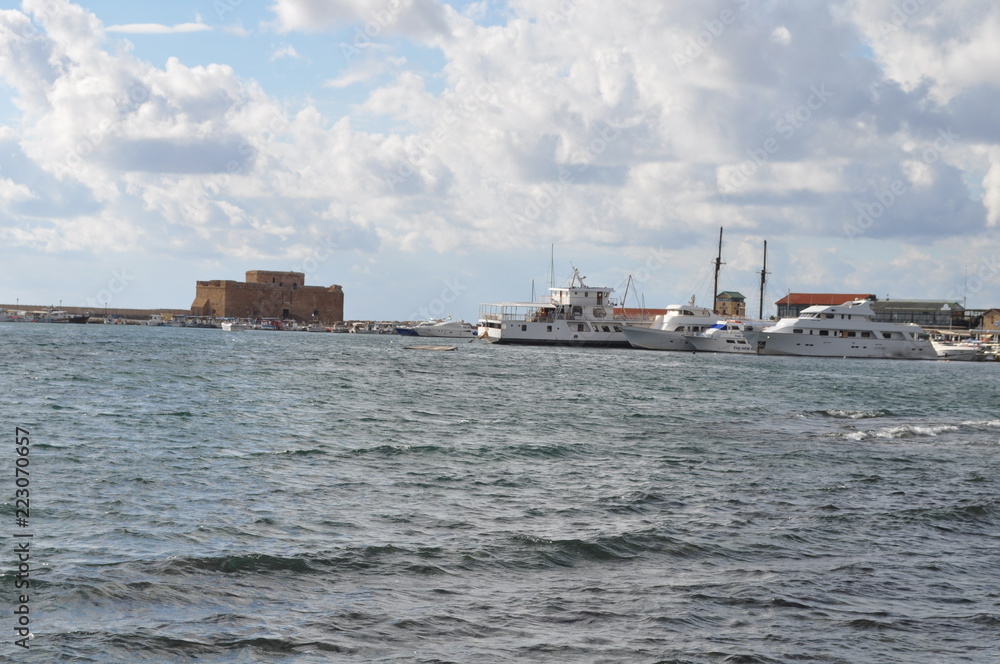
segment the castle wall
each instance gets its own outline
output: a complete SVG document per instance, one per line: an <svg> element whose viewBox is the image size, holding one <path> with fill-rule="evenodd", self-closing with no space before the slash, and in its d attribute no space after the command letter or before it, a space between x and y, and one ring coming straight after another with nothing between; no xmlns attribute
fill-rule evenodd
<svg viewBox="0 0 1000 664"><path fill-rule="evenodd" d="M326 324L343 321L344 294L340 285L334 285L329 288L303 285L305 274L292 272L247 271L248 283L229 280L197 281L196 286L196 296L191 308L193 315L239 318L280 318L297 320L301 322L317 322Z"/></svg>

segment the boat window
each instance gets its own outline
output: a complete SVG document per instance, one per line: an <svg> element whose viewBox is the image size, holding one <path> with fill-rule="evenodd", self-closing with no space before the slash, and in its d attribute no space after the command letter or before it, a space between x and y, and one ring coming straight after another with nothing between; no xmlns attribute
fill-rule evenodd
<svg viewBox="0 0 1000 664"><path fill-rule="evenodd" d="M581 323L582 324L578 324L578 331L581 332L585 331L585 325Z"/></svg>
<svg viewBox="0 0 1000 664"><path fill-rule="evenodd" d="M522 331L527 331L527 326L526 324L522 324L521 327Z"/></svg>
<svg viewBox="0 0 1000 664"><path fill-rule="evenodd" d="M607 326L603 326L603 331L606 332L610 333L611 331L609 327Z"/></svg>
<svg viewBox="0 0 1000 664"><path fill-rule="evenodd" d="M849 331L845 332L845 334L846 337L856 337L857 335L858 334L854 331Z"/></svg>
<svg viewBox="0 0 1000 664"><path fill-rule="evenodd" d="M804 331L801 329L794 329L793 332L797 334L800 334Z"/></svg>
<svg viewBox="0 0 1000 664"><path fill-rule="evenodd" d="M735 343L735 341L731 339L725 339L726 343L733 344Z"/></svg>
<svg viewBox="0 0 1000 664"><path fill-rule="evenodd" d="M864 338L870 338L871 334L868 332L861 332L861 337Z"/></svg>
<svg viewBox="0 0 1000 664"><path fill-rule="evenodd" d="M620 332L622 331L620 326L616 325L614 328L615 332Z"/></svg>
<svg viewBox="0 0 1000 664"><path fill-rule="evenodd" d="M884 339L888 339L892 338L892 333L890 332L883 332L882 334Z"/></svg>
<svg viewBox="0 0 1000 664"><path fill-rule="evenodd" d="M552 332L552 325L547 325L547 332Z"/></svg>
<svg viewBox="0 0 1000 664"><path fill-rule="evenodd" d="M825 316L827 319L831 319L835 318L835 314L829 313L825 314Z"/></svg>
<svg viewBox="0 0 1000 664"><path fill-rule="evenodd" d="M820 330L819 333L820 336L829 336L829 331L827 330Z"/></svg>

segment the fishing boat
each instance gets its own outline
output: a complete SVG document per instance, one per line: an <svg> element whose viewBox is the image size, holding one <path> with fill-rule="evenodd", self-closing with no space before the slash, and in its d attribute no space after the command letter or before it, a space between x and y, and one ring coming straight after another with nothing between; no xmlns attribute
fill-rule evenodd
<svg viewBox="0 0 1000 664"><path fill-rule="evenodd" d="M784 318L760 331L746 332L748 340L757 342L757 353L764 355L785 355L825 357L903 359L938 359L938 354L928 337L918 325L877 322L869 300L854 300L838 305L819 305L808 307L795 318Z"/></svg>

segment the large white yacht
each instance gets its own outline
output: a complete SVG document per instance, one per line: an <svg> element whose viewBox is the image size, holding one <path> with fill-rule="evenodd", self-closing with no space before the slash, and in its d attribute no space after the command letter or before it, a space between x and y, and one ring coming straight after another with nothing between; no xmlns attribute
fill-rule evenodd
<svg viewBox="0 0 1000 664"><path fill-rule="evenodd" d="M575 267L569 287L550 287L550 302L507 302L482 304L479 311L478 336L494 343L542 344L547 345L616 346L627 347L629 343L622 331L626 321L636 325L650 324L648 319L627 320L614 312L616 303L611 296L615 289L604 287L591 287L586 285Z"/></svg>
<svg viewBox="0 0 1000 664"><path fill-rule="evenodd" d="M804 309L797 318L783 318L774 325L746 334L750 339L758 342L758 353L764 355L788 355L857 358L911 359L937 359L938 355L926 334L915 324L883 323L874 321L874 314L869 300L854 300L840 305L812 306Z"/></svg>
<svg viewBox="0 0 1000 664"><path fill-rule="evenodd" d="M738 320L720 320L702 333L690 335L685 335L685 339L698 351L707 352L720 352L746 354L753 354L756 350L757 339L752 340L747 337L747 333L752 333L760 330L769 323L762 321Z"/></svg>
<svg viewBox="0 0 1000 664"><path fill-rule="evenodd" d="M692 335L700 333L710 328L720 320L720 316L711 310L694 304L694 296L687 305L670 305L664 314L656 316L649 327L631 326L623 326L622 332L633 347L654 350L695 351L695 347L686 339L684 335Z"/></svg>
<svg viewBox="0 0 1000 664"><path fill-rule="evenodd" d="M399 334L405 336L472 338L477 336L477 329L470 324L463 321L455 321L449 316L443 319L433 319L410 326L399 326L394 329Z"/></svg>

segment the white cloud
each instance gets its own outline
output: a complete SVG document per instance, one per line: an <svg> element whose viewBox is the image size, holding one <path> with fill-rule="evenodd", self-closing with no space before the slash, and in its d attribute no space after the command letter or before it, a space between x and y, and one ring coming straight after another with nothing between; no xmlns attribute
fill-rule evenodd
<svg viewBox="0 0 1000 664"><path fill-rule="evenodd" d="M366 38L375 39L386 33L401 34L428 40L450 35L451 30L449 24L454 13L451 9L433 0L275 0L270 8L276 17L278 28L283 31L322 32L357 23Z"/></svg>
<svg viewBox="0 0 1000 664"><path fill-rule="evenodd" d="M283 58L297 59L301 59L300 55L294 47L286 44L286 45L273 49L268 59L273 62Z"/></svg>
<svg viewBox="0 0 1000 664"><path fill-rule="evenodd" d="M131 34L168 34L187 33L211 31L212 27L200 22L194 23L190 22L181 24L169 25L147 23L114 25L104 28L108 32Z"/></svg>
<svg viewBox="0 0 1000 664"><path fill-rule="evenodd" d="M160 67L109 46L99 20L71 2L25 1L40 30L20 11L0 12L0 72L14 91L23 126L0 135L0 197L21 222L4 240L49 249L84 247L88 229L110 246L243 260L302 256L302 248L331 232L346 249L468 252L544 246L551 242L596 247L623 255L639 255L647 247L670 247L680 267L689 264L682 253L727 226L754 240L765 237L795 245L814 240L790 266L802 285L832 285L854 269L860 279L890 278L858 267L887 242L919 242L954 254L965 240L1000 223L1000 137L993 118L1000 93L992 80L1000 23L977 3L953 0L892 20L895 2L842 0L823 7L786 0L770 4L623 1L619 3L510 2L506 23L484 26L434 1L276 0L271 5L283 43L270 58L299 57L298 32L361 30L370 40L348 61L334 44L332 62L314 64L327 92L361 97L348 114L336 114L314 89L279 100L236 61L192 67L176 56ZM440 67L389 42L388 35L432 51ZM909 252L885 269L911 275L921 252Z"/></svg>

